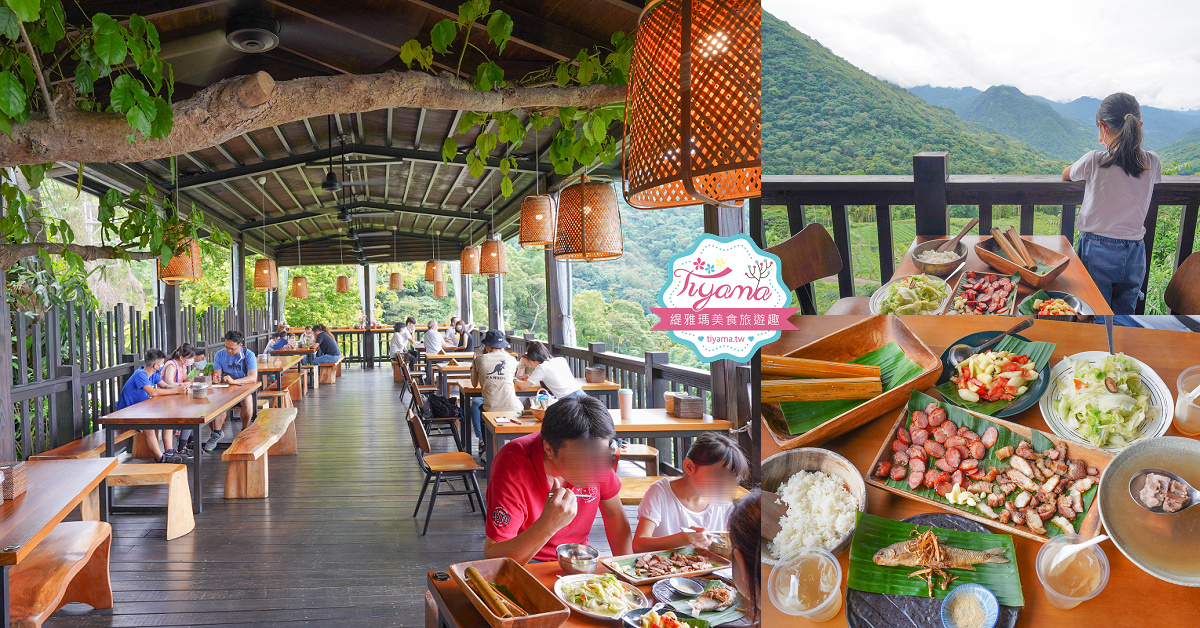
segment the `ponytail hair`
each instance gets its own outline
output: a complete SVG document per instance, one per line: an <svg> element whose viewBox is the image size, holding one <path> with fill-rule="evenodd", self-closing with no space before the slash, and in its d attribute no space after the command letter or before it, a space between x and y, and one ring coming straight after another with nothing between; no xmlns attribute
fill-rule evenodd
<svg viewBox="0 0 1200 628"><path fill-rule="evenodd" d="M195 348L190 343L184 343L177 348L169 357L170 360L178 360L181 358L194 357L196 354Z"/></svg>
<svg viewBox="0 0 1200 628"><path fill-rule="evenodd" d="M1147 169L1145 155L1141 148L1142 135L1140 115L1140 107L1136 99L1130 94L1119 92L1107 96L1098 107L1096 118L1097 124L1103 124L1110 129L1119 131L1119 135L1115 143L1108 147L1107 155L1100 166L1106 168L1117 164L1127 175L1137 178Z"/></svg>

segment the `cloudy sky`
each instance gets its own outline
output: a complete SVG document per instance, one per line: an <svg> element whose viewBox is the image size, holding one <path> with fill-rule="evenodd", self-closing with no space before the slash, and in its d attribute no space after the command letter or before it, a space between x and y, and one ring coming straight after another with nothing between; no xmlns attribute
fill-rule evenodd
<svg viewBox="0 0 1200 628"><path fill-rule="evenodd" d="M764 8L863 70L904 87L925 85L980 88L1001 84L1015 85L1024 92L1066 102L1082 95L1100 98L1118 90L1134 94L1142 104L1174 109L1200 109L1200 2L1193 0L1096 1L1008 0L1004 3L961 0L761 0Z"/></svg>

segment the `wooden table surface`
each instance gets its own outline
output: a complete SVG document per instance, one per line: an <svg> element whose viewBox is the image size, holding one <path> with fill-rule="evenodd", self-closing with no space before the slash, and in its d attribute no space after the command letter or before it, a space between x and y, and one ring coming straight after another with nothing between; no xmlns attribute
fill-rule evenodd
<svg viewBox="0 0 1200 628"><path fill-rule="evenodd" d="M208 398L194 399L187 393L152 398L98 418L97 422L109 427L118 427L123 424L134 425L142 425L150 423L164 425L187 425L208 422L231 408L260 387L260 382L250 384L232 385L225 388L211 388Z"/></svg>
<svg viewBox="0 0 1200 628"><path fill-rule="evenodd" d="M1033 566L1041 543L1014 534L1018 565L1026 604L1020 615L1019 626L1148 626L1145 618L1152 617L1154 626L1195 626L1195 614L1200 611L1200 590L1176 585L1156 579L1133 564L1108 540L1101 543L1111 567L1109 583L1098 596L1069 611L1059 610L1048 603ZM1180 371L1200 363L1200 334L1135 328L1114 327L1114 349L1147 363L1173 390ZM905 316L901 319L938 355L954 341L970 333L1010 327L1011 317ZM1020 333L1026 338L1057 343L1050 364L1056 365L1063 357L1084 351L1108 349L1104 325L1037 320L1031 328ZM897 408L858 429L818 446L841 453L863 473L873 460L899 413ZM764 348L763 353L782 354L860 320L859 316L806 316L792 318L799 331L784 332L780 340ZM868 513L898 520L921 513L943 511L868 485ZM779 612L764 594L764 626L802 625L847 626L844 613L827 623L817 624ZM1050 432L1036 405L1008 420L1046 432ZM761 452L763 459L780 451L773 439L762 439ZM844 580L848 573L848 551L840 557ZM763 565L762 581L765 588L771 569ZM1182 436L1172 425L1166 435Z"/></svg>
<svg viewBox="0 0 1200 628"><path fill-rule="evenodd" d="M0 565L16 565L28 555L46 535L92 491L100 484L117 465L117 459L110 457L70 460L27 461L25 465L27 492L12 500L6 500L0 507L0 549Z"/></svg>
<svg viewBox="0 0 1200 628"><path fill-rule="evenodd" d="M1070 241L1063 235L1022 236L1034 243L1068 257L1070 261L1061 274L1053 280L1043 289L1067 292L1085 301L1097 314L1111 315L1112 311L1071 246ZM997 272L981 260L976 253L974 247L983 237L976 235L967 235L961 240L967 245L968 253L964 269L957 274L944 278L953 288L962 273L970 270L992 272ZM912 251L919 244L938 238L930 236L917 236L892 275L898 277L917 274L920 272L912 261ZM1024 282L1018 285L1018 302L1022 299L1036 291Z"/></svg>
<svg viewBox="0 0 1200 628"><path fill-rule="evenodd" d="M271 357L265 360L257 361L257 369L260 374L260 376L265 373L279 373L293 368L303 360L303 356L299 354L286 354L279 357Z"/></svg>
<svg viewBox="0 0 1200 628"><path fill-rule="evenodd" d="M598 392L617 391L620 389L620 385L610 381L606 381L598 383L591 383L587 382L582 378L576 378L577 383L579 384L584 392ZM451 379L448 383L458 386L464 393L477 395L482 393L482 387L472 387L470 379ZM517 388L514 381L514 387L518 394L536 394L539 388L535 388L523 389Z"/></svg>
<svg viewBox="0 0 1200 628"><path fill-rule="evenodd" d="M622 419L620 409L609 409L618 436L625 432L662 432L661 437L672 437L671 432L726 431L733 427L729 421L722 419L715 419L710 415L705 415L705 419L684 419L668 415L665 409L658 408L634 409L631 418ZM511 419L519 416L520 412L510 411L508 412L482 412L482 417L496 434L527 434L540 430L540 421L532 417L523 417L519 419L521 426L508 422L498 423L496 419L501 416Z"/></svg>
<svg viewBox="0 0 1200 628"><path fill-rule="evenodd" d="M281 349L272 351L272 354L276 356L304 356L318 352L318 346L313 345L307 348Z"/></svg>

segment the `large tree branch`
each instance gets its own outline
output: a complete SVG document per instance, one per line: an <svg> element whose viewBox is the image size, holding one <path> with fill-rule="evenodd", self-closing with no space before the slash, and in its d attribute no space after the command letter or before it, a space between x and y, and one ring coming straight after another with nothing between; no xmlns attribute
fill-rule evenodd
<svg viewBox="0 0 1200 628"><path fill-rule="evenodd" d="M155 254L148 252L129 252L117 247L51 243L27 243L23 244L0 245L0 271L10 269L22 259L39 254L39 250L43 250L52 255L60 255L69 250L79 255L86 261L90 261L102 259L122 259L126 257L135 260L149 259L159 257Z"/></svg>
<svg viewBox="0 0 1200 628"><path fill-rule="evenodd" d="M174 126L168 138L139 141L131 145L126 139L131 129L122 114L89 112L73 108L57 110L58 124L52 124L45 115L37 115L14 127L11 141L0 135L0 167L60 161L104 163L159 159L211 147L248 132L304 119L339 113L364 112L394 107L487 111L566 106L587 107L625 101L626 86L525 87L489 92L474 91L458 78L408 71L366 75L344 75L301 78L277 83L265 72L220 81L185 101L173 104Z"/></svg>

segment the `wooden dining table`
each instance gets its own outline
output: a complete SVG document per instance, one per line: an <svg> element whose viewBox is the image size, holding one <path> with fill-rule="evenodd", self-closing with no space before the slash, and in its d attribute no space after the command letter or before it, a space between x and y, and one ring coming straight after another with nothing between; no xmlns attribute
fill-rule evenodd
<svg viewBox="0 0 1200 628"><path fill-rule="evenodd" d="M113 457L98 458L65 460L27 461L25 467L27 489L25 493L0 505L0 611L3 628L10 626L9 590L9 570L27 557L50 532L77 506L95 492L103 488L104 480L119 462Z"/></svg>
<svg viewBox="0 0 1200 628"><path fill-rule="evenodd" d="M276 383L276 390L282 391L282 374L287 371L296 367L303 359L303 355L280 355L277 357L273 355L264 360L257 360L257 371L264 390L269 389L269 379L273 377Z"/></svg>
<svg viewBox="0 0 1200 628"><path fill-rule="evenodd" d="M262 382L211 388L208 397L194 400L190 393L154 397L98 418L97 422L104 428L106 444L105 456L114 456L114 439L117 432L129 429L139 430L162 429L193 429L196 441L200 441L200 428L228 411L259 390ZM113 506L111 502L112 492L109 486L101 495L101 511L105 517L110 512L122 513L155 512L165 512L165 506ZM192 472L192 497L193 511L197 514L202 511L201 469L204 453L198 450L191 460Z"/></svg>
<svg viewBox="0 0 1200 628"><path fill-rule="evenodd" d="M1069 611L1056 608L1048 603L1033 565L1042 543L1014 534L1017 562L1025 600L1018 626L1195 626L1200 608L1200 590L1160 581L1133 564L1109 539L1100 544L1112 568L1108 584L1100 594ZM1173 390L1180 371L1200 363L1200 334L1126 327L1114 327L1114 351L1124 353L1149 365ZM902 321L938 355L957 339L975 332L1005 329L1011 325L1011 318L980 316L904 316ZM1020 334L1034 341L1052 342L1057 345L1049 363L1053 366L1067 356L1086 351L1108 349L1104 325L1039 320ZM815 446L837 452L853 463L861 474L866 472L897 418L899 409L895 409L844 435ZM800 316L791 318L798 331L784 332L779 340L764 348L762 353L781 355L863 319L859 316ZM898 520L918 514L944 511L867 485L867 513ZM848 626L844 610L831 622L817 624L779 612L764 593L764 626ZM1006 420L1051 433L1036 405ZM763 460L781 450L770 438L760 441ZM848 574L849 551L839 557L843 575L842 594ZM771 569L763 565L762 580L765 592ZM1184 436L1172 425L1165 435Z"/></svg>
<svg viewBox="0 0 1200 628"><path fill-rule="evenodd" d="M308 356L316 353L320 348L316 345L312 345L306 348L289 348L274 350L271 353L276 356Z"/></svg>

